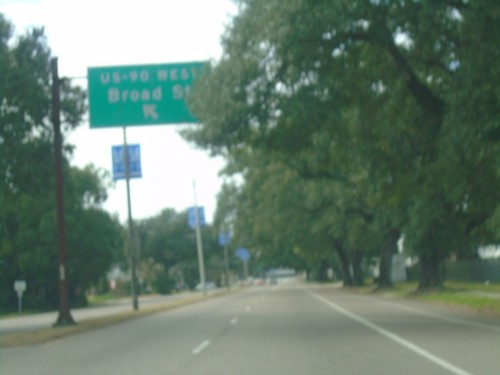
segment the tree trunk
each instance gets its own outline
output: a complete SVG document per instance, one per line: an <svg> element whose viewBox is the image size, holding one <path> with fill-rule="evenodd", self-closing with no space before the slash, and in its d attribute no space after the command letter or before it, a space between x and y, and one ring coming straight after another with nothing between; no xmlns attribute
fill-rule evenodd
<svg viewBox="0 0 500 375"><path fill-rule="evenodd" d="M350 263L346 252L341 241L336 240L334 244L335 245L335 249L341 263L342 271L342 275L343 285L346 286L352 286L353 284L350 267Z"/></svg>
<svg viewBox="0 0 500 375"><path fill-rule="evenodd" d="M362 268L362 264L363 256L362 252L358 249L355 249L351 254L351 261L353 269L353 285L356 286L363 286L364 284L364 276Z"/></svg>
<svg viewBox="0 0 500 375"><path fill-rule="evenodd" d="M328 280L328 271L329 265L326 259L322 259L320 262L318 274L318 281L321 282L327 282Z"/></svg>
<svg viewBox="0 0 500 375"><path fill-rule="evenodd" d="M391 288L393 285L391 276L392 270L392 251L385 246L380 253L379 276L377 282L377 288Z"/></svg>
<svg viewBox="0 0 500 375"><path fill-rule="evenodd" d="M441 265L441 260L438 255L434 252L430 254L422 255L420 258L421 269L418 290L420 291L432 289L439 289L443 288L443 271Z"/></svg>

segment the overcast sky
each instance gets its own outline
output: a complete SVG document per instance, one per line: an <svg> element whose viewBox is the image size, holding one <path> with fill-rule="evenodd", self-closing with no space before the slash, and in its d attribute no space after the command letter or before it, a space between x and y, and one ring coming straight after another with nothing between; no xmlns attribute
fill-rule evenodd
<svg viewBox="0 0 500 375"><path fill-rule="evenodd" d="M14 25L18 34L23 34L27 27L43 26L53 55L59 57L59 75L74 78L74 83L86 87L87 67L155 64L210 60L218 60L221 54L220 38L236 9L231 0L147 0L135 1L113 0L0 0L0 10ZM196 181L198 204L205 207L207 220L210 221L216 207L216 195L222 181L217 174L224 164L221 158L210 158L208 154L183 140L177 133L183 125L164 125L143 127L127 127L128 142L140 144L143 178L131 180L132 214L135 219L150 217L167 207L172 207L179 211L193 205L193 181ZM111 146L123 143L122 128L91 129L86 121L79 129L72 133L67 141L77 147L71 164L82 167L90 163L111 172ZM108 211L118 214L122 222L126 221L127 213L125 181L119 181L109 191L109 198L104 207Z"/></svg>

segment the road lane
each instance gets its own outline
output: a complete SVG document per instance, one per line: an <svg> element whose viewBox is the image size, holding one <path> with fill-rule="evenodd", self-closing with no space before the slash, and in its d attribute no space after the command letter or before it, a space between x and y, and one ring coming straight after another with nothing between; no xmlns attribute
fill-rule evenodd
<svg viewBox="0 0 500 375"><path fill-rule="evenodd" d="M453 313L445 319L437 318L445 309L437 309L413 303L397 302L382 298L350 294L331 287L259 287L217 298L46 344L0 350L0 373L52 375L135 374L147 375L236 374L337 374L341 375L370 374L440 375L462 373L474 375L498 375L500 367L499 350L500 332L487 327L498 328L498 321L478 321L474 315ZM450 367L444 367L380 333L349 314L356 316L448 363ZM329 303L339 306L340 310L333 309ZM463 324L471 321L480 325Z"/></svg>
<svg viewBox="0 0 500 375"><path fill-rule="evenodd" d="M385 374L443 374L447 372L433 372L437 369L432 364L422 360L403 348L390 342L383 342L377 334L366 329L348 317L335 313L316 301L303 291L293 288L281 288L278 292L265 294L258 306L248 315L244 317L236 328L215 342L194 362L189 363L181 373L186 375L205 374L237 373L242 375L259 373L282 374ZM412 368L408 368L408 364L413 364Z"/></svg>
<svg viewBox="0 0 500 375"><path fill-rule="evenodd" d="M230 325L231 319L238 314L243 314L248 303L246 296L250 291L208 300L166 312L96 330L43 345L2 349L0 351L0 374L70 374L75 375L82 374L167 374L176 373L193 359L192 350L209 337L219 337Z"/></svg>
<svg viewBox="0 0 500 375"><path fill-rule="evenodd" d="M313 291L334 302L340 301L342 306L352 313L410 342L466 372L474 374L500 374L500 322L498 318L490 318L466 312L462 310L443 307L415 301L399 300L368 296L362 296L329 289L323 292L318 288Z"/></svg>
<svg viewBox="0 0 500 375"><path fill-rule="evenodd" d="M371 329L385 337L406 348L412 351L426 359L451 372L457 375L470 375L472 374L454 365L411 342L385 329L378 325L374 324L358 315L354 314L335 303L323 297L316 293L310 292L311 295L320 301L333 308L333 309Z"/></svg>

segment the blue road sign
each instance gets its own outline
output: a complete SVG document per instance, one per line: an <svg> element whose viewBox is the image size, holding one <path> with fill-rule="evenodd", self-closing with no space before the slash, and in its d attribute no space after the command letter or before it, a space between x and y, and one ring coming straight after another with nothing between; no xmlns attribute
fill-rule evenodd
<svg viewBox="0 0 500 375"><path fill-rule="evenodd" d="M190 207L187 212L188 214L188 224L192 229L196 228L196 224L195 207ZM200 226L202 226L206 225L205 217L204 212L204 207L200 206L197 207L198 211L198 221Z"/></svg>
<svg viewBox="0 0 500 375"><path fill-rule="evenodd" d="M220 232L219 235L219 243L222 247L223 246L229 245L232 235L231 237L231 232Z"/></svg>
<svg viewBox="0 0 500 375"><path fill-rule="evenodd" d="M237 257L244 262L246 262L249 260L250 256L248 249L241 247L240 247L236 249L235 253L236 257Z"/></svg>
<svg viewBox="0 0 500 375"><path fill-rule="evenodd" d="M113 180L126 179L125 170L125 157L124 148L123 144L118 146L112 146ZM129 162L129 178L138 178L142 177L141 163L140 152L140 144L131 144L127 146Z"/></svg>

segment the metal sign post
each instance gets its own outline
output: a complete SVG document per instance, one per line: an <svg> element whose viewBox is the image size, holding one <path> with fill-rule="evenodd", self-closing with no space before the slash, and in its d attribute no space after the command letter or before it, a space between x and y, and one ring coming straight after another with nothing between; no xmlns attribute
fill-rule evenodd
<svg viewBox="0 0 500 375"><path fill-rule="evenodd" d="M200 282L202 286L203 294L206 294L206 286L205 273L204 262L202 242L201 237L199 212L197 202L196 189L196 185L193 180L194 203L195 202L194 210L195 220L195 228L196 232L197 248L199 268Z"/></svg>
<svg viewBox="0 0 500 375"><path fill-rule="evenodd" d="M243 270L245 283L247 282L248 278L248 261L250 258L250 253L247 248L240 247L236 249L235 254L242 262L243 264Z"/></svg>
<svg viewBox="0 0 500 375"><path fill-rule="evenodd" d="M132 217L130 187L130 164L126 133L126 127L123 127L123 149L125 164L125 174L127 198L128 220L128 236L126 244L129 258L131 273L131 289L133 310L139 310L138 296L137 279L136 275L137 251L136 246L134 225Z"/></svg>
<svg viewBox="0 0 500 375"><path fill-rule="evenodd" d="M158 125L187 123L198 122L189 109L186 100L196 79L201 75L208 62L188 62L180 63L98 67L88 68L87 78L88 82L90 122L90 128L123 127L124 145L124 150L127 150L126 131L124 126ZM134 167L134 162L130 163L128 152L123 151L125 155L128 213L128 247L130 259L133 301L134 309L138 309L136 269L137 253L138 249L131 212L129 180ZM204 285L203 251L198 255L201 260L200 271ZM198 241L201 248L201 236Z"/></svg>
<svg viewBox="0 0 500 375"><path fill-rule="evenodd" d="M224 256L225 276L226 286L229 291L230 287L229 273L228 258L228 246L231 240L231 234L228 230L224 232L220 232L219 235L219 244L223 246L224 248Z"/></svg>
<svg viewBox="0 0 500 375"><path fill-rule="evenodd" d="M25 280L16 280L14 284L14 289L17 293L18 297L18 313L21 314L22 312L22 300L23 294L26 290L27 284Z"/></svg>

